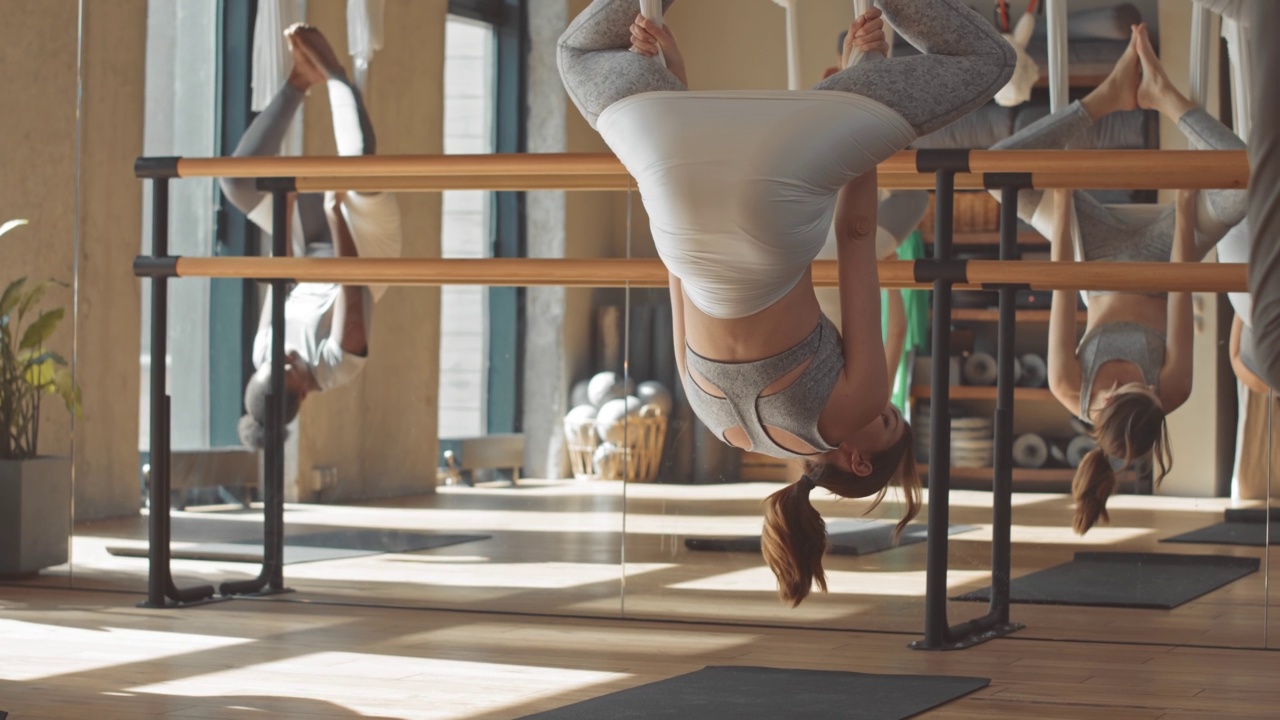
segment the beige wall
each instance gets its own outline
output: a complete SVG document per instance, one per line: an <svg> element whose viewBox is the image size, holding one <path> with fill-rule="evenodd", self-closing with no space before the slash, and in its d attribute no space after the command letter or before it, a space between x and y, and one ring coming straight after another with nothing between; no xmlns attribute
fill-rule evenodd
<svg viewBox="0 0 1280 720"><path fill-rule="evenodd" d="M75 449L76 514L79 519L134 514L138 508L138 415L141 282L131 275L130 266L140 247L142 183L134 178L132 167L143 146L147 0L120 0L109 4L85 3L83 51L83 100L79 223L79 306L77 320L77 380L83 388L84 416L76 426Z"/></svg>
<svg viewBox="0 0 1280 720"><path fill-rule="evenodd" d="M45 306L66 306L69 315L49 346L71 359L74 321L77 380L83 392L83 419L76 424L73 451L69 418L58 402L45 403L40 451L44 454L74 454L76 514L79 519L120 516L135 513L139 507L137 438L139 318L139 283L128 270L140 244L141 184L133 178L132 164L141 151L146 18L146 0L119 0L110 4L86 3L84 23L83 130L78 183L76 161L76 112L78 21L76 0L0 0L0 65L4 66L7 109L0 121L0 168L0 206L3 217L28 217L33 225L0 240L0 282L22 274L71 282L78 262L79 307L73 322L71 289L52 291Z"/></svg>
<svg viewBox="0 0 1280 720"><path fill-rule="evenodd" d="M433 491L437 458L437 406L439 371L439 291L433 288L391 288L376 306L368 363L356 381L345 387L309 398L301 414L298 462L301 496L305 496L312 467L337 466L339 474L338 486L326 499L376 498ZM386 5L384 49L374 56L365 100L377 133L379 154L432 154L442 152L444 33L447 0L389 0ZM410 257L438 257L440 253L441 215L439 194L406 194L399 196L405 231L404 255ZM335 154L325 90L317 88L308 98L305 113L305 146L307 154ZM309 21L323 30L347 65L345 0L309 0Z"/></svg>
<svg viewBox="0 0 1280 720"><path fill-rule="evenodd" d="M50 342L50 348L70 360L73 346L73 294L69 285L74 279L76 217L75 208L76 173L77 2L64 0L39 4L21 0L0 0L0 14L7 19L0 26L0 67L6 68L5 81L8 108L0 116L0 169L0 223L16 217L29 219L31 225L15 230L0 239L0 287L24 275L32 280L54 278L69 284L67 288L51 288L43 304L44 308L66 307L66 318ZM71 452L70 416L52 401L42 414L40 453L65 456ZM14 72L19 67L30 68L24 72Z"/></svg>

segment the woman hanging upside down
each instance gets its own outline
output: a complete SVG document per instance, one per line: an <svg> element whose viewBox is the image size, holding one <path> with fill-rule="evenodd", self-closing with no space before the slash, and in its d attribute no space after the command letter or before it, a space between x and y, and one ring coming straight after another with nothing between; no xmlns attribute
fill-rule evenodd
<svg viewBox="0 0 1280 720"><path fill-rule="evenodd" d="M1077 505L1073 527L1082 535L1099 520L1107 520L1106 501L1116 488L1115 466L1122 468L1153 454L1158 482L1172 465L1165 416L1186 402L1192 387L1193 351L1191 294L1185 293L1119 293L1092 291L1088 293L1088 325L1083 339L1076 344L1076 293L1055 291L1051 313L1048 364L1050 390L1064 406L1092 425L1097 446L1079 466L1072 486ZM1244 190L1212 190L1201 193L1181 193L1175 205L1104 206L1082 191L1055 193L1055 201L1043 192L1025 191L1019 195L1019 216L1052 240L1054 260L1176 262L1197 262L1245 217L1247 198ZM1108 113L1139 108L1156 110L1175 122L1196 149L1234 150L1246 147L1232 132L1180 93L1168 78L1148 38L1144 24L1133 27L1130 45L1107 80L1083 99L1029 126L992 149L1063 149L1092 124Z"/></svg>
<svg viewBox="0 0 1280 720"><path fill-rule="evenodd" d="M291 422L310 393L330 390L353 380L367 361L373 304L387 288L310 282L298 284L289 291L285 306L285 422ZM342 157L375 154L376 137L359 92L348 80L336 53L317 28L299 24L285 30L295 64L289 77L266 109L255 118L235 149L235 157L267 156L279 153L285 136L310 87L327 86L337 150ZM399 257L402 241L401 214L394 194L345 192L291 194L288 209L289 253L309 257ZM245 413L239 424L240 440L250 447L261 447L265 441L267 400L271 379L272 301L268 290L251 356L256 372L249 378L244 395ZM226 178L220 184L227 199L267 234L273 231L272 196L257 189L254 179Z"/></svg>
<svg viewBox="0 0 1280 720"><path fill-rule="evenodd" d="M805 599L814 583L826 590L821 561L825 548L825 525L807 497L816 486L840 496L882 498L894 479L905 490L907 509L898 531L919 512L921 497L909 426L889 402L875 249L876 165L914 141L985 104L1009 79L1016 61L1013 49L988 22L958 0L883 0L853 24L848 40L868 50L861 60L802 92L688 92L683 60L674 37L656 12L636 18L634 0L593 0L560 39L559 68L570 97L636 179L658 251L669 271L677 361L691 406L704 423L729 445L781 458L807 460L805 476L767 499L763 544L765 558L778 579L781 598L794 605ZM837 235L842 328L838 329L819 311L809 265L822 247L834 217ZM883 29L885 19L925 55L887 60Z"/></svg>

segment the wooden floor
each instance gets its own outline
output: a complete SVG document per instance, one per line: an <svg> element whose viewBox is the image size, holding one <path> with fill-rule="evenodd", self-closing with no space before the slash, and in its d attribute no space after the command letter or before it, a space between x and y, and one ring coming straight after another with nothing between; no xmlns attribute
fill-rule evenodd
<svg viewBox="0 0 1280 720"><path fill-rule="evenodd" d="M920 544L862 557L827 557L831 593L813 596L796 610L776 600L773 579L757 553L710 553L685 550L685 537L749 535L759 531L761 498L777 487L767 483L704 486L630 485L611 483L529 483L519 488L448 488L433 496L362 506L290 505L286 515L289 535L344 528L395 528L412 531L484 534L488 539L423 552L379 555L286 566L285 581L305 599L431 608L540 613L618 619L626 618L781 625L819 629L886 631L916 635L923 632L926 545ZM1015 604L1012 618L1028 626L1018 635L1031 638L1260 648L1280 646L1280 582L1267 598L1266 571L1256 572L1171 611ZM1063 495L1018 493L1013 514L1014 577L1067 561L1079 550L1112 550L1245 556L1265 560L1262 547L1160 543L1159 539L1219 522L1230 500L1117 495L1111 502L1112 523L1080 539L1070 531L1071 501ZM146 518L78 525L72 569L44 576L37 584L145 593L146 560L111 556L104 549L113 545L146 546ZM955 594L987 585L990 565L990 494L958 490L952 494L952 522L977 525L977 530L952 536L949 584ZM174 513L174 545L253 537L262 519L258 509ZM256 576L258 566L223 562L174 561L180 586ZM827 519L858 518L864 503L819 501ZM952 602L949 615L954 623L986 612L983 604ZM882 511L891 517L900 509L889 504ZM1272 566L1280 572L1279 551Z"/></svg>
<svg viewBox="0 0 1280 720"><path fill-rule="evenodd" d="M943 674L991 677L991 686L920 717L944 720L1003 718L1107 718L1113 720L1275 718L1280 704L1280 652L1199 648L1167 644L1136 645L1004 639L959 652L925 653L906 649L907 635L714 624L678 624L379 608L240 599L172 612L134 608L134 595L0 585L0 708L11 720L188 718L231 719L335 718L478 719L514 718L714 665L745 665L884 673Z"/></svg>

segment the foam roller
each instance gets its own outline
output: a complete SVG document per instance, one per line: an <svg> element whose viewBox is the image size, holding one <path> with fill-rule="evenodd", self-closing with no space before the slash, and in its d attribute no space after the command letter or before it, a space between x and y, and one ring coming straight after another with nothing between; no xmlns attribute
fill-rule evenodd
<svg viewBox="0 0 1280 720"><path fill-rule="evenodd" d="M1043 468L1049 457L1049 447L1047 442L1039 435L1032 433L1020 435L1015 441L1013 447L1013 462L1017 467L1026 468Z"/></svg>

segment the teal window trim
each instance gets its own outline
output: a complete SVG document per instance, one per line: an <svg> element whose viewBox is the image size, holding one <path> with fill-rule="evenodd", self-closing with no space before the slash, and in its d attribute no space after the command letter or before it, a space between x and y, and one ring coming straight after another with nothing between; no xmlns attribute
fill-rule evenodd
<svg viewBox="0 0 1280 720"><path fill-rule="evenodd" d="M237 423L242 413L243 388L252 373L251 348L258 321L258 292L253 282L244 280L215 279L211 281L209 310L210 358L210 447L239 446ZM250 109L253 30L259 0L219 0L218 110L218 153L229 156L254 117ZM214 255L237 256L256 255L259 250L259 231L243 214L226 202L215 184L213 203L217 206Z"/></svg>

